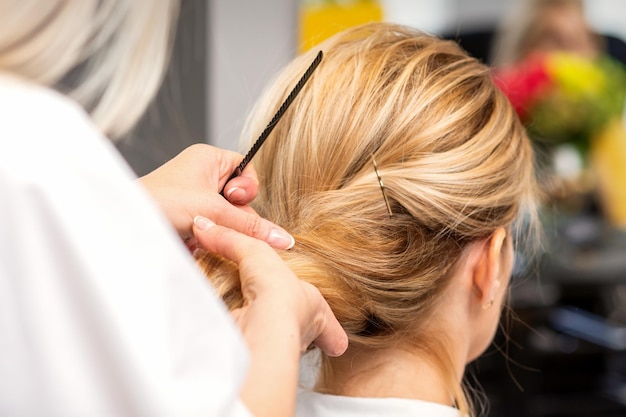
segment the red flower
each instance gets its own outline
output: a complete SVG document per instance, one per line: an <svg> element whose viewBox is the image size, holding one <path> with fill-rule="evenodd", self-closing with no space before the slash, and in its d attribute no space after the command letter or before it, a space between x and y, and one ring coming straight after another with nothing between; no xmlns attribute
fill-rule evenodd
<svg viewBox="0 0 626 417"><path fill-rule="evenodd" d="M552 85L552 80L546 69L546 55L535 55L517 64L506 68L495 69L493 73L493 78L494 82L505 94L509 99L516 111L522 121L525 121L531 108L536 100Z"/></svg>

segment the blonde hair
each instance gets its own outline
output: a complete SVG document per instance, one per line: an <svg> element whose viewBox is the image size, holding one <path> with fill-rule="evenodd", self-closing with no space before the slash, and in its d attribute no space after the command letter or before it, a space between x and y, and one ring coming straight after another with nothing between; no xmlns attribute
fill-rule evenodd
<svg viewBox="0 0 626 417"><path fill-rule="evenodd" d="M320 44L324 59L253 161L260 179L260 194L254 203L259 213L289 230L298 242L293 250L280 253L298 276L318 287L349 336L351 347L382 348L399 341L411 341L448 370L451 388L462 411L468 409L467 402L451 368L445 347L453 336L433 334L430 321L466 244L489 236L499 227L508 227L523 217L527 225L536 224L532 148L514 111L491 80L489 70L454 44L405 27L382 23L362 26L345 31ZM317 48L291 62L260 100L250 118L244 138L252 139L259 133L317 53ZM241 304L241 296L229 269L209 254L199 261L232 308ZM376 161L392 213L388 211L372 161Z"/></svg>
<svg viewBox="0 0 626 417"><path fill-rule="evenodd" d="M107 134L115 138L128 131L137 121L153 98L161 82L169 55L171 32L177 9L178 0L12 0L0 2L0 71L7 72L46 86L55 86L82 104L91 114L96 124Z"/></svg>
<svg viewBox="0 0 626 417"><path fill-rule="evenodd" d="M490 54L490 62L495 66L504 66L514 64L532 50L537 38L537 26L547 11L555 9L561 10L570 8L585 16L585 6L583 0L518 0L517 4L511 9L507 16L503 19L496 32ZM589 34L598 47L602 47L600 39L587 27Z"/></svg>

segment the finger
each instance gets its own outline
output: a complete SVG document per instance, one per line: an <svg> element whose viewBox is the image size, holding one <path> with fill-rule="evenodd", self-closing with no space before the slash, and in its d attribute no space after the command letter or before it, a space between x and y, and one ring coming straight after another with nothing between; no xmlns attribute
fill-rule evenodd
<svg viewBox="0 0 626 417"><path fill-rule="evenodd" d="M348 338L346 333L332 312L332 311L324 299L323 303L322 322L322 327L319 336L312 342L325 353L329 356L334 357L341 356L347 350L348 344Z"/></svg>
<svg viewBox="0 0 626 417"><path fill-rule="evenodd" d="M293 276L293 273L282 260L278 254L267 244L257 239L247 236L232 229L218 225L207 219L197 215L194 219L194 234L206 250L220 255L232 261L238 265L240 272L240 277L243 287L248 279L253 280L259 270L265 271L268 276L274 276L272 280L268 281L264 280L256 281L257 287L261 282L264 287L268 284L281 286L280 282L285 277Z"/></svg>
<svg viewBox="0 0 626 417"><path fill-rule="evenodd" d="M276 253L266 245L259 241L230 229L216 225L209 220L198 215L194 220L194 233L207 250L218 254L238 264L241 270L248 268L258 271L263 270L274 278L270 281L276 284L281 276L287 272L292 273ZM306 345L311 341L330 356L338 356L344 353L348 345L347 335L333 314L330 308L317 289L309 284L304 284L315 290L318 308L318 325L309 327L309 334L303 338L307 341ZM240 274L243 283L247 274Z"/></svg>
<svg viewBox="0 0 626 417"><path fill-rule="evenodd" d="M237 205L236 207L240 210L244 211L244 212L252 214L256 216L259 216L257 212L250 206L249 205L245 205L241 206Z"/></svg>
<svg viewBox="0 0 626 417"><path fill-rule="evenodd" d="M295 244L294 238L286 231L282 228L256 214L252 210L242 209L233 205L222 199L220 199L213 213L210 217L216 224L230 228L249 236L266 242L276 249L291 249Z"/></svg>
<svg viewBox="0 0 626 417"><path fill-rule="evenodd" d="M240 265L246 261L253 262L261 261L264 263L266 258L274 256L279 257L269 247L260 241L252 238L227 227L223 227L214 223L210 220L201 216L194 217L194 234L197 240L202 244L204 248L211 252L216 253Z"/></svg>
<svg viewBox="0 0 626 417"><path fill-rule="evenodd" d="M251 181L249 183L252 187L251 191L253 195L256 195L256 191L258 188L258 179L256 171L252 165L248 164L235 178L230 178L234 171L238 172L242 160L244 156L238 153L232 151L220 150L219 175L219 183L226 191L227 181L229 183L237 178L244 178Z"/></svg>
<svg viewBox="0 0 626 417"><path fill-rule="evenodd" d="M247 205L256 197L258 190L258 182L256 175L246 174L247 175L242 174L242 175L234 178L228 182L224 188L224 196L230 203L238 205ZM244 172L249 170L247 168Z"/></svg>
<svg viewBox="0 0 626 417"><path fill-rule="evenodd" d="M309 283L306 283L315 293L319 302L319 320L317 320L318 325L312 327L313 337L308 338L306 345L309 345L311 342L329 356L340 356L345 352L348 347L348 336L335 316L326 301L317 288Z"/></svg>

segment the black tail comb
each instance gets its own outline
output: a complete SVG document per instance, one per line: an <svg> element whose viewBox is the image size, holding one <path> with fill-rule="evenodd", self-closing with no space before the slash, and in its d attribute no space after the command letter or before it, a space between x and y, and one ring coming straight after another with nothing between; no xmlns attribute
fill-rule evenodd
<svg viewBox="0 0 626 417"><path fill-rule="evenodd" d="M225 184L220 193L223 195L223 189L230 180L240 175L245 168L260 148L293 101L301 90L321 61L323 56L322 51L319 51L315 59L310 65L296 85L282 104L271 120L253 145L235 170L228 179Z"/></svg>

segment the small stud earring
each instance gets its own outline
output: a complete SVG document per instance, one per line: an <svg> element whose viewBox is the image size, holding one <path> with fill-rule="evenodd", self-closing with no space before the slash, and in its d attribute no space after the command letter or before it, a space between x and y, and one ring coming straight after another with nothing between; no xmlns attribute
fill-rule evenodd
<svg viewBox="0 0 626 417"><path fill-rule="evenodd" d="M482 307L485 311L486 310L492 307L494 303L494 299L491 299L491 300L483 304Z"/></svg>

